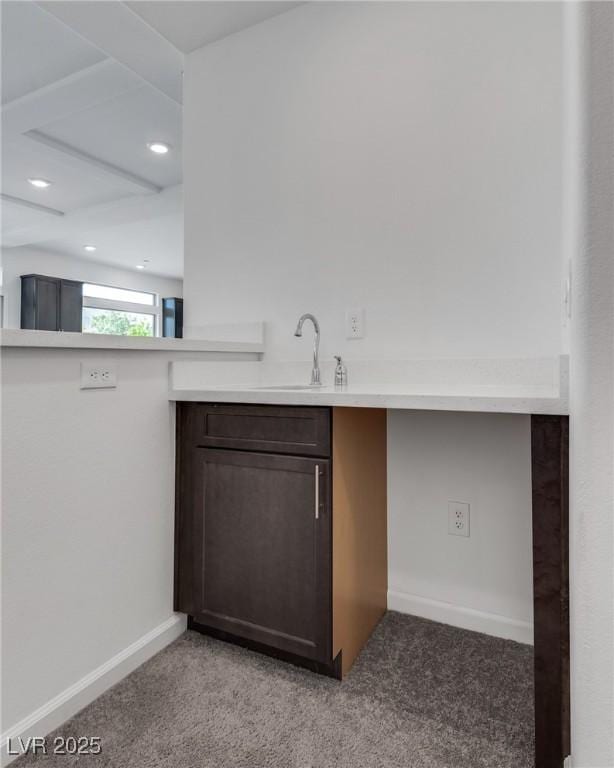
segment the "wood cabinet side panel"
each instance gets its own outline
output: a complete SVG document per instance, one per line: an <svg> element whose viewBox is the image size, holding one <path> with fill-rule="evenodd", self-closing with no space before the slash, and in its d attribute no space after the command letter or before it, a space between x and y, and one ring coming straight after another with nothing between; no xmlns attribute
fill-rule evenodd
<svg viewBox="0 0 614 768"><path fill-rule="evenodd" d="M338 407L333 409L332 443L333 447L333 658L342 650L342 675L347 673L387 607L387 441L386 411L381 409L367 409Z"/></svg>
<svg viewBox="0 0 614 768"><path fill-rule="evenodd" d="M196 523L193 504L194 458L195 454L192 431L193 418L191 404L177 403L176 408L176 461L175 484L175 540L174 563L174 610L192 614L194 610L194 573L197 567L196 560L198 553L198 546L194 528Z"/></svg>
<svg viewBox="0 0 614 768"><path fill-rule="evenodd" d="M569 421L567 416L531 415L531 430L533 522L534 636L535 676L535 739L537 768L560 768L566 755L570 752L569 630L569 580L568 521L569 487L568 454Z"/></svg>

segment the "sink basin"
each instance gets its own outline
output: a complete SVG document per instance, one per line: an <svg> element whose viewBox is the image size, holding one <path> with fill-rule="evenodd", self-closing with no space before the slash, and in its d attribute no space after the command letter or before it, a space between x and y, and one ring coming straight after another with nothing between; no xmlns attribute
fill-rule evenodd
<svg viewBox="0 0 614 768"><path fill-rule="evenodd" d="M315 390L322 388L323 385L300 385L286 384L284 385L266 385L249 387L246 389L255 390L265 390L288 391Z"/></svg>

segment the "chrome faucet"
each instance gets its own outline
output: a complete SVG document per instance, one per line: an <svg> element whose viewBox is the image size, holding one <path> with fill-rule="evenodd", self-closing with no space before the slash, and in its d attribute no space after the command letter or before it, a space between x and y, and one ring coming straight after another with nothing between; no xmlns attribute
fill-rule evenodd
<svg viewBox="0 0 614 768"><path fill-rule="evenodd" d="M320 330L319 324L315 316L309 313L304 313L299 320L294 334L297 338L302 336L302 328L305 320L310 320L313 324L315 333L313 355L313 366L311 376L311 385L321 385L320 371L319 366L319 352Z"/></svg>

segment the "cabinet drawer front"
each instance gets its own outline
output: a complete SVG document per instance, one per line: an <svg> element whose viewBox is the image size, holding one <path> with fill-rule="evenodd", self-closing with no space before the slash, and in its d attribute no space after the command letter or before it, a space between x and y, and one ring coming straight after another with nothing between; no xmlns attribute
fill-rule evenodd
<svg viewBox="0 0 614 768"><path fill-rule="evenodd" d="M310 407L293 407L225 405L210 404L194 406L198 409L198 428L195 437L198 445L205 447L217 447L311 456L330 456L330 412L328 408Z"/></svg>

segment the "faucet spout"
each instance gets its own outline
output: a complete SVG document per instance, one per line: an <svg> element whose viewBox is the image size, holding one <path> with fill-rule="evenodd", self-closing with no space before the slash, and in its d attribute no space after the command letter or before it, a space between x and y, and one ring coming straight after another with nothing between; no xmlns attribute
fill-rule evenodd
<svg viewBox="0 0 614 768"><path fill-rule="evenodd" d="M302 337L302 330L304 322L308 319L313 325L315 334L314 337L313 360L313 366L311 376L311 385L321 385L321 380L319 362L320 327L318 322L314 315L310 313L305 313L299 318L294 335L298 337Z"/></svg>

